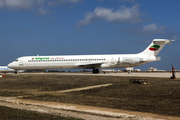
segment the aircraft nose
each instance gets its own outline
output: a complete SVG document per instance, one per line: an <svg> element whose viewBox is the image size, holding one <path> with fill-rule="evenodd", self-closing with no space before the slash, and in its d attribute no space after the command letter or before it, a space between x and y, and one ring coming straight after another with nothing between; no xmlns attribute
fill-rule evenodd
<svg viewBox="0 0 180 120"><path fill-rule="evenodd" d="M12 63L10 63L6 66L9 68L13 67Z"/></svg>

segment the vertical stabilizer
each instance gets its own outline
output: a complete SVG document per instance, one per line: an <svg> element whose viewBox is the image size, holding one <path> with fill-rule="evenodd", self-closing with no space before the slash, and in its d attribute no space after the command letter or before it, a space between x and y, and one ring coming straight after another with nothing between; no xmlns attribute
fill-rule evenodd
<svg viewBox="0 0 180 120"><path fill-rule="evenodd" d="M139 54L151 56L157 56L160 51L161 51L165 44L171 44L170 40L166 39L154 39L152 42L143 52L139 53Z"/></svg>

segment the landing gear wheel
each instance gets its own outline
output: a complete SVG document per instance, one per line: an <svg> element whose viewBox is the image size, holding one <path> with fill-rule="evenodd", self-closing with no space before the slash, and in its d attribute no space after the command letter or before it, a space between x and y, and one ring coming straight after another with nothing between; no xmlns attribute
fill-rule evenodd
<svg viewBox="0 0 180 120"><path fill-rule="evenodd" d="M93 69L92 73L94 74L98 74L99 72L99 70L97 69Z"/></svg>
<svg viewBox="0 0 180 120"><path fill-rule="evenodd" d="M14 74L17 74L18 73L16 69L14 72Z"/></svg>

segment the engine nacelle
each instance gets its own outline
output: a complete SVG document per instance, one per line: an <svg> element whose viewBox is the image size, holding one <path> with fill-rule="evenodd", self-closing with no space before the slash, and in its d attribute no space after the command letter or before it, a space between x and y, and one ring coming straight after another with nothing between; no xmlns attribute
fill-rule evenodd
<svg viewBox="0 0 180 120"><path fill-rule="evenodd" d="M123 57L122 61L120 62L123 64L133 64L142 63L146 61L142 58L130 57Z"/></svg>

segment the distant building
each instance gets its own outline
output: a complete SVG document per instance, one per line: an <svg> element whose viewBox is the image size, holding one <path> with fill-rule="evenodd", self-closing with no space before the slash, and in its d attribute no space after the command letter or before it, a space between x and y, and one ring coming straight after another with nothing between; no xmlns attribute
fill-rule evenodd
<svg viewBox="0 0 180 120"><path fill-rule="evenodd" d="M154 68L152 67L147 70L149 71L157 71L157 68Z"/></svg>
<svg viewBox="0 0 180 120"><path fill-rule="evenodd" d="M132 67L126 67L126 70L129 71L134 71L134 68Z"/></svg>
<svg viewBox="0 0 180 120"><path fill-rule="evenodd" d="M115 72L115 70L113 69L102 69L102 72Z"/></svg>
<svg viewBox="0 0 180 120"><path fill-rule="evenodd" d="M122 70L117 70L117 72L122 72Z"/></svg>
<svg viewBox="0 0 180 120"><path fill-rule="evenodd" d="M135 69L135 71L142 71L139 69Z"/></svg>

